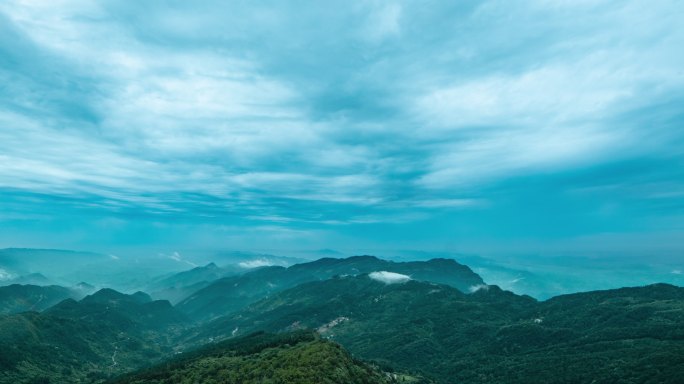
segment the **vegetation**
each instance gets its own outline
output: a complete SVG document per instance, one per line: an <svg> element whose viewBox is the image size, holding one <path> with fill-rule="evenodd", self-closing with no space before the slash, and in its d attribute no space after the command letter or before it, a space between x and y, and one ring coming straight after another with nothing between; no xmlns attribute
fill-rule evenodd
<svg viewBox="0 0 684 384"><path fill-rule="evenodd" d="M466 292L469 288L483 283L482 279L468 267L447 259L435 259L427 261L405 262L395 262L383 260L372 256L358 256L344 259L323 258L316 261L294 265L288 268L280 267L265 267L242 275L223 278L196 292L178 304L179 309L195 319L205 320L235 312L260 299L303 283L324 280L340 275L355 275L377 271L388 271L408 275L417 280L446 284Z"/></svg>
<svg viewBox="0 0 684 384"><path fill-rule="evenodd" d="M586 382L609 383L678 382L684 375L684 289L662 284L637 288L569 295L544 302L506 292L491 286L469 295L447 286L412 281L405 284L386 285L361 276L304 284L261 301L235 315L215 320L190 338L198 342L207 337L229 336L237 328L237 334L258 329L281 331L303 328L317 329L327 338L335 340L360 357L398 370L417 372L444 382L488 383L493 382L520 383L563 383Z"/></svg>
<svg viewBox="0 0 684 384"><path fill-rule="evenodd" d="M43 286L14 284L8 286L0 287L0 313L5 314L10 314L28 311L41 311L54 305L65 299L78 297L76 293L70 289L58 286Z"/></svg>
<svg viewBox="0 0 684 384"><path fill-rule="evenodd" d="M106 288L80 300L66 299L40 313L32 311L0 316L0 383L102 383L110 379L115 383L308 383L414 383L429 380L444 383L679 383L684 375L684 288L663 284L559 296L543 302L482 284L474 284L472 293L463 293L462 282L481 282L478 276L459 264L438 259L420 263L388 263L368 256L343 259L325 259L288 268L266 267L239 276L223 277L201 290L177 307L141 292L128 295ZM38 308L42 300L52 301L76 288L16 286L0 288L0 307L7 312ZM226 272L210 265L157 281L186 289L202 279ZM384 279L359 272L385 270L415 278ZM201 320L227 311L231 313L208 322L193 322L177 308L182 307ZM140 372L118 376L148 366ZM93 289L84 283L80 291Z"/></svg>
<svg viewBox="0 0 684 384"><path fill-rule="evenodd" d="M179 332L185 325L184 316L176 311L167 301L152 301L144 294L125 295L112 290L102 290L77 302L69 298L42 313L30 312L7 316L0 316L0 369L0 383L55 383L98 382L114 374L125 372L173 353L171 337Z"/></svg>
<svg viewBox="0 0 684 384"><path fill-rule="evenodd" d="M228 268L220 268L214 263L210 263L204 266L196 267L190 270L177 273L159 278L151 282L145 287L145 291L150 293L154 298L159 299L168 300L174 304L186 298L195 292L207 286L212 282L226 276L232 275L236 275L243 272L236 267Z"/></svg>
<svg viewBox="0 0 684 384"><path fill-rule="evenodd" d="M375 368L354 359L337 344L321 339L309 331L276 335L257 333L239 339L208 346L184 356L142 371L119 378L111 383L144 384L179 384L201 383L212 384L217 383L264 384L275 383L322 384L346 383L353 384L377 384L394 382L395 376L383 373Z"/></svg>

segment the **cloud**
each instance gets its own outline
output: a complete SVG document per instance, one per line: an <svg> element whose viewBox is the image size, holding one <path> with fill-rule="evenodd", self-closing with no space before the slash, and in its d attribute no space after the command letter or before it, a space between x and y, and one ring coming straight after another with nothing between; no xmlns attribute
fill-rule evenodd
<svg viewBox="0 0 684 384"><path fill-rule="evenodd" d="M397 273L385 271L379 271L377 272L373 272L369 274L369 277L374 280L382 282L386 284L399 284L404 283L412 279L409 276Z"/></svg>
<svg viewBox="0 0 684 384"><path fill-rule="evenodd" d="M177 262L186 264L193 267L197 267L197 264L194 263L183 258L179 252L175 251L170 255L169 254L168 258Z"/></svg>
<svg viewBox="0 0 684 384"><path fill-rule="evenodd" d="M587 232L672 231L680 228L682 197L676 193L684 140L681 129L684 80L681 68L684 34L676 1L587 2L543 1L523 5L497 0L474 2L431 1L427 4L381 1L313 5L304 9L292 3L233 5L212 1L201 4L63 0L48 3L16 0L0 3L0 190L3 196L0 224L18 229L17 222L61 223L115 217L124 222L115 232L135 239L140 223L172 222L193 227L192 239L204 238L202 231L264 237L280 242L327 237L376 245L391 244L389 237L433 236L426 244L460 244L460 236L496 239L520 233L516 217L533 217L538 223L565 216L564 224L553 233L547 226L524 226L532 237L559 237L579 227ZM624 205L597 189L606 179L628 193L618 194ZM42 237L14 234L5 239ZM162 236L148 240L167 243ZM656 204L650 196L664 196Z"/></svg>
<svg viewBox="0 0 684 384"><path fill-rule="evenodd" d="M6 270L2 268L0 268L0 281L3 281L10 280L16 277L15 275Z"/></svg>
<svg viewBox="0 0 684 384"><path fill-rule="evenodd" d="M483 284L477 284L479 285L474 285L468 288L468 290L470 293L474 293L480 291L488 291L489 289L489 285Z"/></svg>
<svg viewBox="0 0 684 384"><path fill-rule="evenodd" d="M401 4L385 4L378 6L376 10L370 14L366 27L366 35L369 40L374 42L378 42L390 37L399 35L401 31L400 21L402 13L402 9Z"/></svg>
<svg viewBox="0 0 684 384"><path fill-rule="evenodd" d="M241 268L250 269L269 266L277 265L278 264L274 262L265 258L260 258L256 259L237 263Z"/></svg>
<svg viewBox="0 0 684 384"><path fill-rule="evenodd" d="M497 76L474 80L469 83L462 84L433 91L419 99L417 109L425 114L425 118L437 125L456 128L477 125L505 124L516 125L528 123L539 124L556 124L581 118L586 119L601 113L616 103L633 95L630 84L638 73L615 73L615 69L605 66L605 58L598 57L583 63L578 63L534 69L528 72L511 76Z"/></svg>
<svg viewBox="0 0 684 384"><path fill-rule="evenodd" d="M593 164L607 157L620 157L619 150L627 148L633 141L621 132L602 132L592 127L582 127L561 131L550 128L526 129L518 131L500 130L480 135L478 139L465 143L456 143L446 146L444 152L434 155L430 171L417 180L418 185L430 188L444 188L448 187L477 185L494 180L517 175L569 169L589 164Z"/></svg>

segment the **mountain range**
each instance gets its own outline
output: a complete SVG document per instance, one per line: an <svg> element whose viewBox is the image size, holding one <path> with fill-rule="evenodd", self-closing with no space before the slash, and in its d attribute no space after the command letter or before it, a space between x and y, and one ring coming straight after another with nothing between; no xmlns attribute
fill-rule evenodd
<svg viewBox="0 0 684 384"><path fill-rule="evenodd" d="M662 284L560 295L543 301L489 285L472 269L451 259L393 262L366 255L340 259L326 258L290 266L258 266L248 269L233 265L220 267L211 263L175 273L166 272L146 282L147 291L120 292L110 288L97 289L88 282L67 286L8 285L0 288L0 358L0 383L167 383L186 382L439 383L645 383L677 383L684 374L684 288ZM157 300L165 294L179 301Z"/></svg>
<svg viewBox="0 0 684 384"><path fill-rule="evenodd" d="M407 262L396 262L384 260L371 256L357 256L343 259L325 258L312 262L297 264L287 268L275 266L261 268L241 275L222 278L199 290L178 304L177 308L197 320L205 320L236 311L255 301L285 289L307 282L325 280L335 276L354 275L382 271L405 275L415 279L447 284L464 291L483 284L483 280L468 267L447 259L435 259L427 261Z"/></svg>
<svg viewBox="0 0 684 384"><path fill-rule="evenodd" d="M654 378L661 382L672 382L672 372L684 373L684 289L664 284L633 288L568 295L541 302L529 297L516 295L493 286L484 286L471 294L465 294L449 286L416 281L387 284L363 275L303 284L260 301L233 315L215 319L189 338L199 343L249 333L256 329L274 332L316 328L324 337L337 341L359 357L401 370L417 372L441 382L485 383L489 382L538 383L556 382L557 366L564 366L563 381L568 382L616 382L625 376L640 382Z"/></svg>
<svg viewBox="0 0 684 384"><path fill-rule="evenodd" d="M228 267L220 268L213 262L204 266L196 267L190 270L163 276L148 284L145 288L154 298L168 300L174 304L186 298L195 292L209 285L213 282L223 277L240 274L246 271L245 269L236 267Z"/></svg>
<svg viewBox="0 0 684 384"><path fill-rule="evenodd" d="M66 299L40 313L32 311L11 315L0 316L0 342L4 347L0 351L0 383L16 383L53 382L58 383L83 382L97 382L116 373L125 372L173 353L172 337L187 325L187 318L171 306L168 301L154 301L146 294L141 292L131 295L123 294L110 289L103 289L80 300Z"/></svg>

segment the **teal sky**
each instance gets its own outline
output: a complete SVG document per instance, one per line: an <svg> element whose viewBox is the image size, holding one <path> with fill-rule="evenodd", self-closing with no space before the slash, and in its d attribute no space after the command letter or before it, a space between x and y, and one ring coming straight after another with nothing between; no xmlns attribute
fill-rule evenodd
<svg viewBox="0 0 684 384"><path fill-rule="evenodd" d="M655 254L682 257L684 244L684 4L680 1L362 1L288 2L7 0L0 3L0 247L19 246L101 250L138 249L237 249L285 251L330 248L354 252L411 249L477 253L626 254L647 258Z"/></svg>

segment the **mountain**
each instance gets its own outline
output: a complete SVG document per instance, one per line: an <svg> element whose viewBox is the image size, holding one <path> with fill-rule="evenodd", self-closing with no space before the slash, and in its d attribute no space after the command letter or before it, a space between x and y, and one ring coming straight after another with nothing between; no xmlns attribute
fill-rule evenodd
<svg viewBox="0 0 684 384"><path fill-rule="evenodd" d="M242 275L223 278L216 281L194 293L179 303L176 307L193 318L199 320L211 318L236 311L243 308L251 303L271 294L314 278L312 275L301 276L297 274L289 274L286 267L264 267Z"/></svg>
<svg viewBox="0 0 684 384"><path fill-rule="evenodd" d="M80 301L66 300L48 309L44 313L55 317L77 319L124 330L153 330L160 331L175 325L182 325L188 320L185 316L174 308L168 301L162 300L153 301L147 293L139 292L129 295L124 294L111 289L104 288L91 295L87 296Z"/></svg>
<svg viewBox="0 0 684 384"><path fill-rule="evenodd" d="M65 250L41 249L8 248L0 250L0 285L8 285L16 283L24 284L45 285L56 284L66 286L70 286L82 281L86 281L99 287L108 287L127 292L145 288L155 277L162 275L166 276L186 270L189 265L195 266L193 262L185 259L176 252L170 255L161 254L149 255L145 253L122 255L105 254ZM44 274L42 280L28 280L29 274ZM16 276L24 276L23 280L18 280Z"/></svg>
<svg viewBox="0 0 684 384"><path fill-rule="evenodd" d="M88 283L84 282L79 282L70 288L72 291L77 293L78 297L78 299L82 298L95 292L97 289L96 287Z"/></svg>
<svg viewBox="0 0 684 384"><path fill-rule="evenodd" d="M527 294L539 300L544 300L557 296L572 293L665 283L684 287L684 260L673 256L661 255L653 255L648 258L635 258L623 254L603 253L587 255L572 255L518 254L514 253L504 254L494 254L484 257L478 255L440 251L399 250L390 252L388 256L393 260L426 260L434 258L451 258L467 265L487 282L519 294Z"/></svg>
<svg viewBox="0 0 684 384"><path fill-rule="evenodd" d="M43 286L14 284L12 285L0 287L0 313L5 314L9 314L30 311L41 311L54 305L65 299L78 297L77 293L67 288L59 286Z"/></svg>
<svg viewBox="0 0 684 384"><path fill-rule="evenodd" d="M9 279L2 281L2 285L10 285L14 284L44 286L51 285L55 285L55 282L40 273L31 273L19 276Z"/></svg>
<svg viewBox="0 0 684 384"><path fill-rule="evenodd" d="M386 271L406 275L418 280L447 284L464 291L484 283L482 279L466 266L449 259L437 259L415 262L395 262L383 260L372 256L356 256L344 259L324 258L313 262L298 264L288 267L265 267L242 275L223 278L196 292L178 304L176 307L195 319L205 320L239 310L255 301L275 293L302 283L328 279L334 276L355 275L380 271Z"/></svg>
<svg viewBox="0 0 684 384"><path fill-rule="evenodd" d="M291 272L306 273L316 276L320 281L338 275L355 275L381 271L385 271L408 275L414 280L435 282L452 286L462 291L468 291L471 287L483 284L483 280L468 267L458 263L452 259L437 258L426 261L397 262L385 260L372 256L357 256L342 259L332 258L323 258L312 262L294 265L289 268Z"/></svg>
<svg viewBox="0 0 684 384"><path fill-rule="evenodd" d="M63 250L45 249L13 248L7 248L5 249L0 249L0 269L10 272L14 275L24 275L34 273L50 273L49 277L52 278L66 274L82 266L90 264L96 261L110 259L105 255L89 252L83 252Z"/></svg>
<svg viewBox="0 0 684 384"><path fill-rule="evenodd" d="M296 257L282 256L264 253L240 251L223 251L211 254L211 260L222 265L236 265L242 268L247 269L269 266L281 266L286 267L295 264L305 262L308 260Z"/></svg>
<svg viewBox="0 0 684 384"><path fill-rule="evenodd" d="M172 354L175 345L170 340L186 326L186 318L173 308L168 301L152 301L148 295L141 293L126 295L110 289L103 289L79 301L67 299L41 313L27 312L19 314L0 316L0 350L0 383L16 383L50 382L59 383L84 382L98 382L113 375L122 373Z"/></svg>
<svg viewBox="0 0 684 384"><path fill-rule="evenodd" d="M77 266L59 277L63 280L69 282L86 281L97 286L106 287L128 292L138 290L145 290L150 283L162 276L166 276L187 270L189 263L184 260L164 255L134 257L130 255L110 255L104 258L95 259L88 263Z"/></svg>
<svg viewBox="0 0 684 384"><path fill-rule="evenodd" d="M210 264L148 280L147 285L187 291L201 287L175 307L144 292L125 294L110 288L96 290L94 286L83 282L70 287L17 285L0 287L0 321L0 383L101 383L111 379L119 383L204 382L357 382L518 383L643 383L679 383L684 375L684 288L662 284L569 294L541 301L487 284L472 270L450 259L433 259L417 262L389 262L368 255L339 259L326 258L292 266L263 266L230 276L222 275L231 269Z"/></svg>
<svg viewBox="0 0 684 384"><path fill-rule="evenodd" d="M146 287L145 291L150 292L153 298L167 300L174 304L189 296L191 294L205 287L217 279L231 275L236 275L245 271L245 269L237 267L228 267L220 268L213 262L203 266L194 268L190 270L177 273L157 279Z"/></svg>
<svg viewBox="0 0 684 384"><path fill-rule="evenodd" d="M502 290L495 286L482 286L472 294L465 294L449 286L416 281L388 284L376 280L366 275L306 283L273 295L254 304L243 311L209 322L190 338L195 342L237 336L257 330L278 332L303 328L315 329L325 337L338 342L358 357L400 370L417 372L443 383L459 382L476 383L504 382L508 383L639 382L678 383L684 374L684 289L664 284L562 296L543 302Z"/></svg>
<svg viewBox="0 0 684 384"><path fill-rule="evenodd" d="M310 332L296 332L276 335L261 333L252 334L242 338L213 344L156 366L113 380L111 384L211 383L238 383L242 384L281 383L316 384L323 383L374 384L387 384L410 378L386 374L370 366L355 359L337 344L324 340Z"/></svg>

